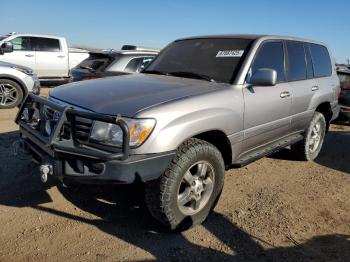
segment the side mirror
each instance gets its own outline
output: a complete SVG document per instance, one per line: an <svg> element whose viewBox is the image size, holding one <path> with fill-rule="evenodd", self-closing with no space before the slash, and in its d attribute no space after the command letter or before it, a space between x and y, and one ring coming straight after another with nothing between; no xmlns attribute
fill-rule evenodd
<svg viewBox="0 0 350 262"><path fill-rule="evenodd" d="M258 86L272 86L276 85L277 78L277 74L276 70L268 68L260 68L253 74L249 80L249 84L255 85Z"/></svg>
<svg viewBox="0 0 350 262"><path fill-rule="evenodd" d="M4 42L0 47L1 53L8 53L13 52L13 46L11 42Z"/></svg>

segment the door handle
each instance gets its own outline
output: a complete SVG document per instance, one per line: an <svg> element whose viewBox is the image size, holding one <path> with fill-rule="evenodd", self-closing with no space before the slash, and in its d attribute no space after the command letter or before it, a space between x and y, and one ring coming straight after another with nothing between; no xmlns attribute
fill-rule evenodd
<svg viewBox="0 0 350 262"><path fill-rule="evenodd" d="M280 97L283 98L290 97L290 92L286 91L280 93Z"/></svg>
<svg viewBox="0 0 350 262"><path fill-rule="evenodd" d="M33 57L35 55L29 54L24 55L27 57Z"/></svg>
<svg viewBox="0 0 350 262"><path fill-rule="evenodd" d="M319 90L319 87L317 86L313 86L311 89L311 91L315 91Z"/></svg>
<svg viewBox="0 0 350 262"><path fill-rule="evenodd" d="M61 58L65 58L65 56L63 55L59 55L56 57Z"/></svg>

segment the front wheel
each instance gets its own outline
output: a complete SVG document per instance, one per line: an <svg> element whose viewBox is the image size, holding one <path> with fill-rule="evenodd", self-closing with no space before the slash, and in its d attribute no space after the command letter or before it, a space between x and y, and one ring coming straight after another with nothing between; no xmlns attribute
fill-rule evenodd
<svg viewBox="0 0 350 262"><path fill-rule="evenodd" d="M157 220L171 229L178 229L183 230L203 222L214 207L223 187L224 179L224 162L220 152L215 146L199 139L188 139L177 151L176 156L164 174L157 180L149 183L146 187L146 202L150 212Z"/></svg>
<svg viewBox="0 0 350 262"><path fill-rule="evenodd" d="M23 99L23 92L20 86L15 82L11 80L4 79L0 79L0 109L7 109L15 107L21 103Z"/></svg>
<svg viewBox="0 0 350 262"><path fill-rule="evenodd" d="M291 150L295 152L303 160L309 161L313 161L319 154L321 150L323 144L327 126L325 118L323 114L319 112L315 112L315 113L310 123L308 128L305 133L304 139L301 141L291 146Z"/></svg>

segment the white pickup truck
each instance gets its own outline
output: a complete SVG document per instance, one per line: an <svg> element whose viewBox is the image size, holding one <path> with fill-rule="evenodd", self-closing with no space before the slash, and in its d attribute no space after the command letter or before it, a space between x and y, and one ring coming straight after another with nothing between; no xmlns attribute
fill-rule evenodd
<svg viewBox="0 0 350 262"><path fill-rule="evenodd" d="M12 34L4 36L0 36L0 47L3 43L7 42L11 43L13 47L13 52L7 53L0 57L0 61L25 66L33 69L42 84L47 85L53 85L66 82L69 80L69 70L79 64L80 62L89 57L89 52L82 49L70 49L67 45L66 39L62 37L43 35L10 33Z"/></svg>

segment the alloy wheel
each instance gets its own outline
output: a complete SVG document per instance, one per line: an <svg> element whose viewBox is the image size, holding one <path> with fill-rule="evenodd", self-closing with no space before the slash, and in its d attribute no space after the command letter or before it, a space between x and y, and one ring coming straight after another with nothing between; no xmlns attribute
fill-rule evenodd
<svg viewBox="0 0 350 262"><path fill-rule="evenodd" d="M0 105L3 106L10 106L16 103L18 97L18 93L17 89L13 86L9 84L0 84Z"/></svg>
<svg viewBox="0 0 350 262"><path fill-rule="evenodd" d="M321 123L319 120L314 126L312 129L310 136L309 149L311 153L315 152L318 148L321 143L322 139L322 128Z"/></svg>
<svg viewBox="0 0 350 262"><path fill-rule="evenodd" d="M213 166L209 162L205 161L199 161L190 167L185 173L179 186L177 197L177 202L179 210L185 215L192 215L198 213L205 206L212 195L215 181L215 172Z"/></svg>

